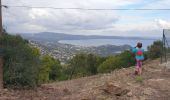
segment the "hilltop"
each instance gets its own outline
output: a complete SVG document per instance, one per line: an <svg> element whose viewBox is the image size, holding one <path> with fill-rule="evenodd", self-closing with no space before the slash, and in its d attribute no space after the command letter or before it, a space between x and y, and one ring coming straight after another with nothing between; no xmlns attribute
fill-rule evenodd
<svg viewBox="0 0 170 100"><path fill-rule="evenodd" d="M100 74L93 76L80 78L78 79L71 80L59 82L55 82L47 84L43 84L43 85L33 90L12 90L4 89L4 90L0 92L0 100L54 100L168 100L170 97L170 71L163 66L164 65L159 65L159 60L155 60L153 61L146 61L144 64L143 68L144 74L143 72L142 78L136 78L131 75L133 71L133 67L120 69L107 74Z"/></svg>

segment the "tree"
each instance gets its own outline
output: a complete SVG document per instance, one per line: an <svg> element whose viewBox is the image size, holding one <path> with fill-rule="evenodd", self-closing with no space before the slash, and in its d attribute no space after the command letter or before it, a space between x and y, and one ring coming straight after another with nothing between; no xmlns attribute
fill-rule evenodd
<svg viewBox="0 0 170 100"><path fill-rule="evenodd" d="M154 41L154 43L150 46L148 46L148 58L153 59L161 57L162 53L162 45L163 45L161 41Z"/></svg>
<svg viewBox="0 0 170 100"><path fill-rule="evenodd" d="M73 74L75 77L79 77L84 76L97 74L97 66L105 59L101 59L103 58L92 54L77 54L70 60L69 65L70 68L69 68L71 71L70 78L72 78Z"/></svg>
<svg viewBox="0 0 170 100"><path fill-rule="evenodd" d="M52 62L51 66L51 70L49 74L49 79L52 80L60 80L61 76L62 78L61 74L62 76L61 70L62 72L62 67L59 60L57 60L53 58L52 59L53 64Z"/></svg>
<svg viewBox="0 0 170 100"><path fill-rule="evenodd" d="M61 74L61 70L62 68L60 64L59 60L57 60L53 58L48 55L46 55L42 57L41 60L41 66L39 70L39 82L41 83L48 82L50 80L55 80L59 79L59 78Z"/></svg>
<svg viewBox="0 0 170 100"><path fill-rule="evenodd" d="M121 61L122 61L122 67L129 67L133 65L135 65L135 57L131 55L131 52L127 50L118 55L116 56L119 56Z"/></svg>
<svg viewBox="0 0 170 100"><path fill-rule="evenodd" d="M105 73L113 71L113 70L121 68L123 64L123 62L120 57L115 57L113 56L109 58L101 64L98 68L98 72L101 73Z"/></svg>
<svg viewBox="0 0 170 100"><path fill-rule="evenodd" d="M112 56L106 59L98 68L98 72L101 73L110 72L116 69L129 67L135 64L135 57L131 55L131 52L126 50L126 51L123 52L115 56Z"/></svg>
<svg viewBox="0 0 170 100"><path fill-rule="evenodd" d="M37 81L38 77L39 59L40 53L39 55L39 50L35 48L31 48L28 44L28 41L23 39L19 36L14 36L6 34L4 34L3 39L2 37L0 41L2 42L4 49L4 84L7 88L9 86L18 87L22 87L26 86L31 87L35 87L38 83Z"/></svg>
<svg viewBox="0 0 170 100"><path fill-rule="evenodd" d="M86 66L85 63L85 54L79 54L75 55L69 62L70 70L71 70L70 77L71 80L74 74L77 75L79 74L79 76L84 76L85 71L86 73L85 66Z"/></svg>

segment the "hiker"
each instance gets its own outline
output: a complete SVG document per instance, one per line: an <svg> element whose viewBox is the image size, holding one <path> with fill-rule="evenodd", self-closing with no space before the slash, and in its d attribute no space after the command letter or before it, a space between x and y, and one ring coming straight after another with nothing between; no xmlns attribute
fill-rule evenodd
<svg viewBox="0 0 170 100"><path fill-rule="evenodd" d="M142 43L138 42L136 47L132 48L132 53L136 54L135 55L136 64L135 73L133 74L137 75L141 75L142 73L142 62L144 59L144 49L142 47Z"/></svg>

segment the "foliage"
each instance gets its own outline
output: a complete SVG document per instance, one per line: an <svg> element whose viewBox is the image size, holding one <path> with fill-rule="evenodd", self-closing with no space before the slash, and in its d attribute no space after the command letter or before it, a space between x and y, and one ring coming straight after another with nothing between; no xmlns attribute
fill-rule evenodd
<svg viewBox="0 0 170 100"><path fill-rule="evenodd" d="M143 78L141 76L137 76L136 78L136 82L141 83L143 82Z"/></svg>
<svg viewBox="0 0 170 100"><path fill-rule="evenodd" d="M72 69L71 68L68 64L64 64L63 66L62 64L61 74L58 80L60 81L64 80L68 80L70 78L70 74Z"/></svg>
<svg viewBox="0 0 170 100"><path fill-rule="evenodd" d="M88 54L86 58L86 63L87 71L91 74L97 74L97 60L96 56L95 56L92 54Z"/></svg>
<svg viewBox="0 0 170 100"><path fill-rule="evenodd" d="M70 60L69 64L70 74L70 78L72 78L72 76L77 77L79 77L84 76L97 74L97 67L106 59L92 54L83 54L81 53L76 55Z"/></svg>
<svg viewBox="0 0 170 100"><path fill-rule="evenodd" d="M134 65L135 63L135 58L132 56L130 51L126 51L122 52L122 53L115 56L111 56L106 58L107 57L102 57L91 54L78 54L76 55L70 60L69 65L70 74L70 78L75 77L80 77L89 75L93 75L99 73L111 72L113 70L124 67L128 67Z"/></svg>
<svg viewBox="0 0 170 100"><path fill-rule="evenodd" d="M115 69L120 68L121 68L123 62L121 61L120 57L113 57L115 56L109 58L98 67L98 72L101 73L110 72Z"/></svg>
<svg viewBox="0 0 170 100"><path fill-rule="evenodd" d="M57 60L51 57L51 63L52 61L50 68L51 66L51 69L49 75L49 79L52 80L60 80L61 75L62 71L62 67L59 60Z"/></svg>
<svg viewBox="0 0 170 100"><path fill-rule="evenodd" d="M34 87L41 83L47 82L50 80L57 80L64 79L65 75L63 74L62 73L62 67L59 60L57 60L47 55L41 57L39 50L36 48L30 47L27 40L22 39L19 35L13 36L8 34L4 34L4 36L0 38L1 44L3 48L4 62L4 69L3 67L4 73L4 85L7 87Z"/></svg>
<svg viewBox="0 0 170 100"><path fill-rule="evenodd" d="M58 80L61 74L61 68L62 68L60 64L60 61L59 60L55 60L55 59L47 55L46 55L42 57L41 60L41 66L39 70L39 78L38 79L39 83L49 82L47 81L51 80Z"/></svg>
<svg viewBox="0 0 170 100"><path fill-rule="evenodd" d="M135 57L131 55L131 52L127 50L118 55L119 56L121 61L122 61L122 65L121 63L122 67L129 67L135 65Z"/></svg>
<svg viewBox="0 0 170 100"><path fill-rule="evenodd" d="M115 56L113 56L109 58L98 67L98 72L103 73L107 72L111 72L113 70L125 67L127 67L131 66L135 64L135 58L132 56L130 51L125 51Z"/></svg>
<svg viewBox="0 0 170 100"><path fill-rule="evenodd" d="M32 48L29 46L28 45L28 41L23 39L19 36L14 36L6 34L4 34L4 36L0 38L1 44L3 46L4 52L4 69L3 67L4 73L4 85L7 87L11 86L18 87L25 87L23 86L35 87L38 83L37 81L38 75L39 61L40 63L39 58L40 54L38 49L34 48Z"/></svg>
<svg viewBox="0 0 170 100"><path fill-rule="evenodd" d="M3 47L4 53L4 85L7 87L11 86L20 87L28 86L29 87L34 87L42 83L47 82L51 80L55 81L58 80L65 80L71 78L81 77L90 75L94 75L98 73L103 73L110 72L116 69L129 67L135 64L135 57L133 56L132 55L130 51L125 51L115 56L106 57L102 57L92 54L82 54L84 53L77 54L67 63L69 64L62 65L61 66L60 61L53 58L48 55L41 56L39 50L36 48L30 47L27 40L22 39L20 36L14 36L6 34L4 36L0 38L0 42ZM145 52L144 55L146 59L149 58L153 59L157 58L161 56L161 50L162 42L160 41L155 41L152 45L148 47L148 52Z"/></svg>
<svg viewBox="0 0 170 100"><path fill-rule="evenodd" d="M161 51L162 47L162 42L160 41L155 41L152 45L148 47L148 58L152 59L159 58L162 54L162 49Z"/></svg>

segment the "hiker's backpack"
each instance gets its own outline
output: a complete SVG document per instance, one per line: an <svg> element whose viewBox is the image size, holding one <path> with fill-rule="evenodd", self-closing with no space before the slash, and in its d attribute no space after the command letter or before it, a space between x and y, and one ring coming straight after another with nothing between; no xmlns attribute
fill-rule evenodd
<svg viewBox="0 0 170 100"><path fill-rule="evenodd" d="M143 55L143 51L139 49L138 49L136 53L137 56L142 56Z"/></svg>

